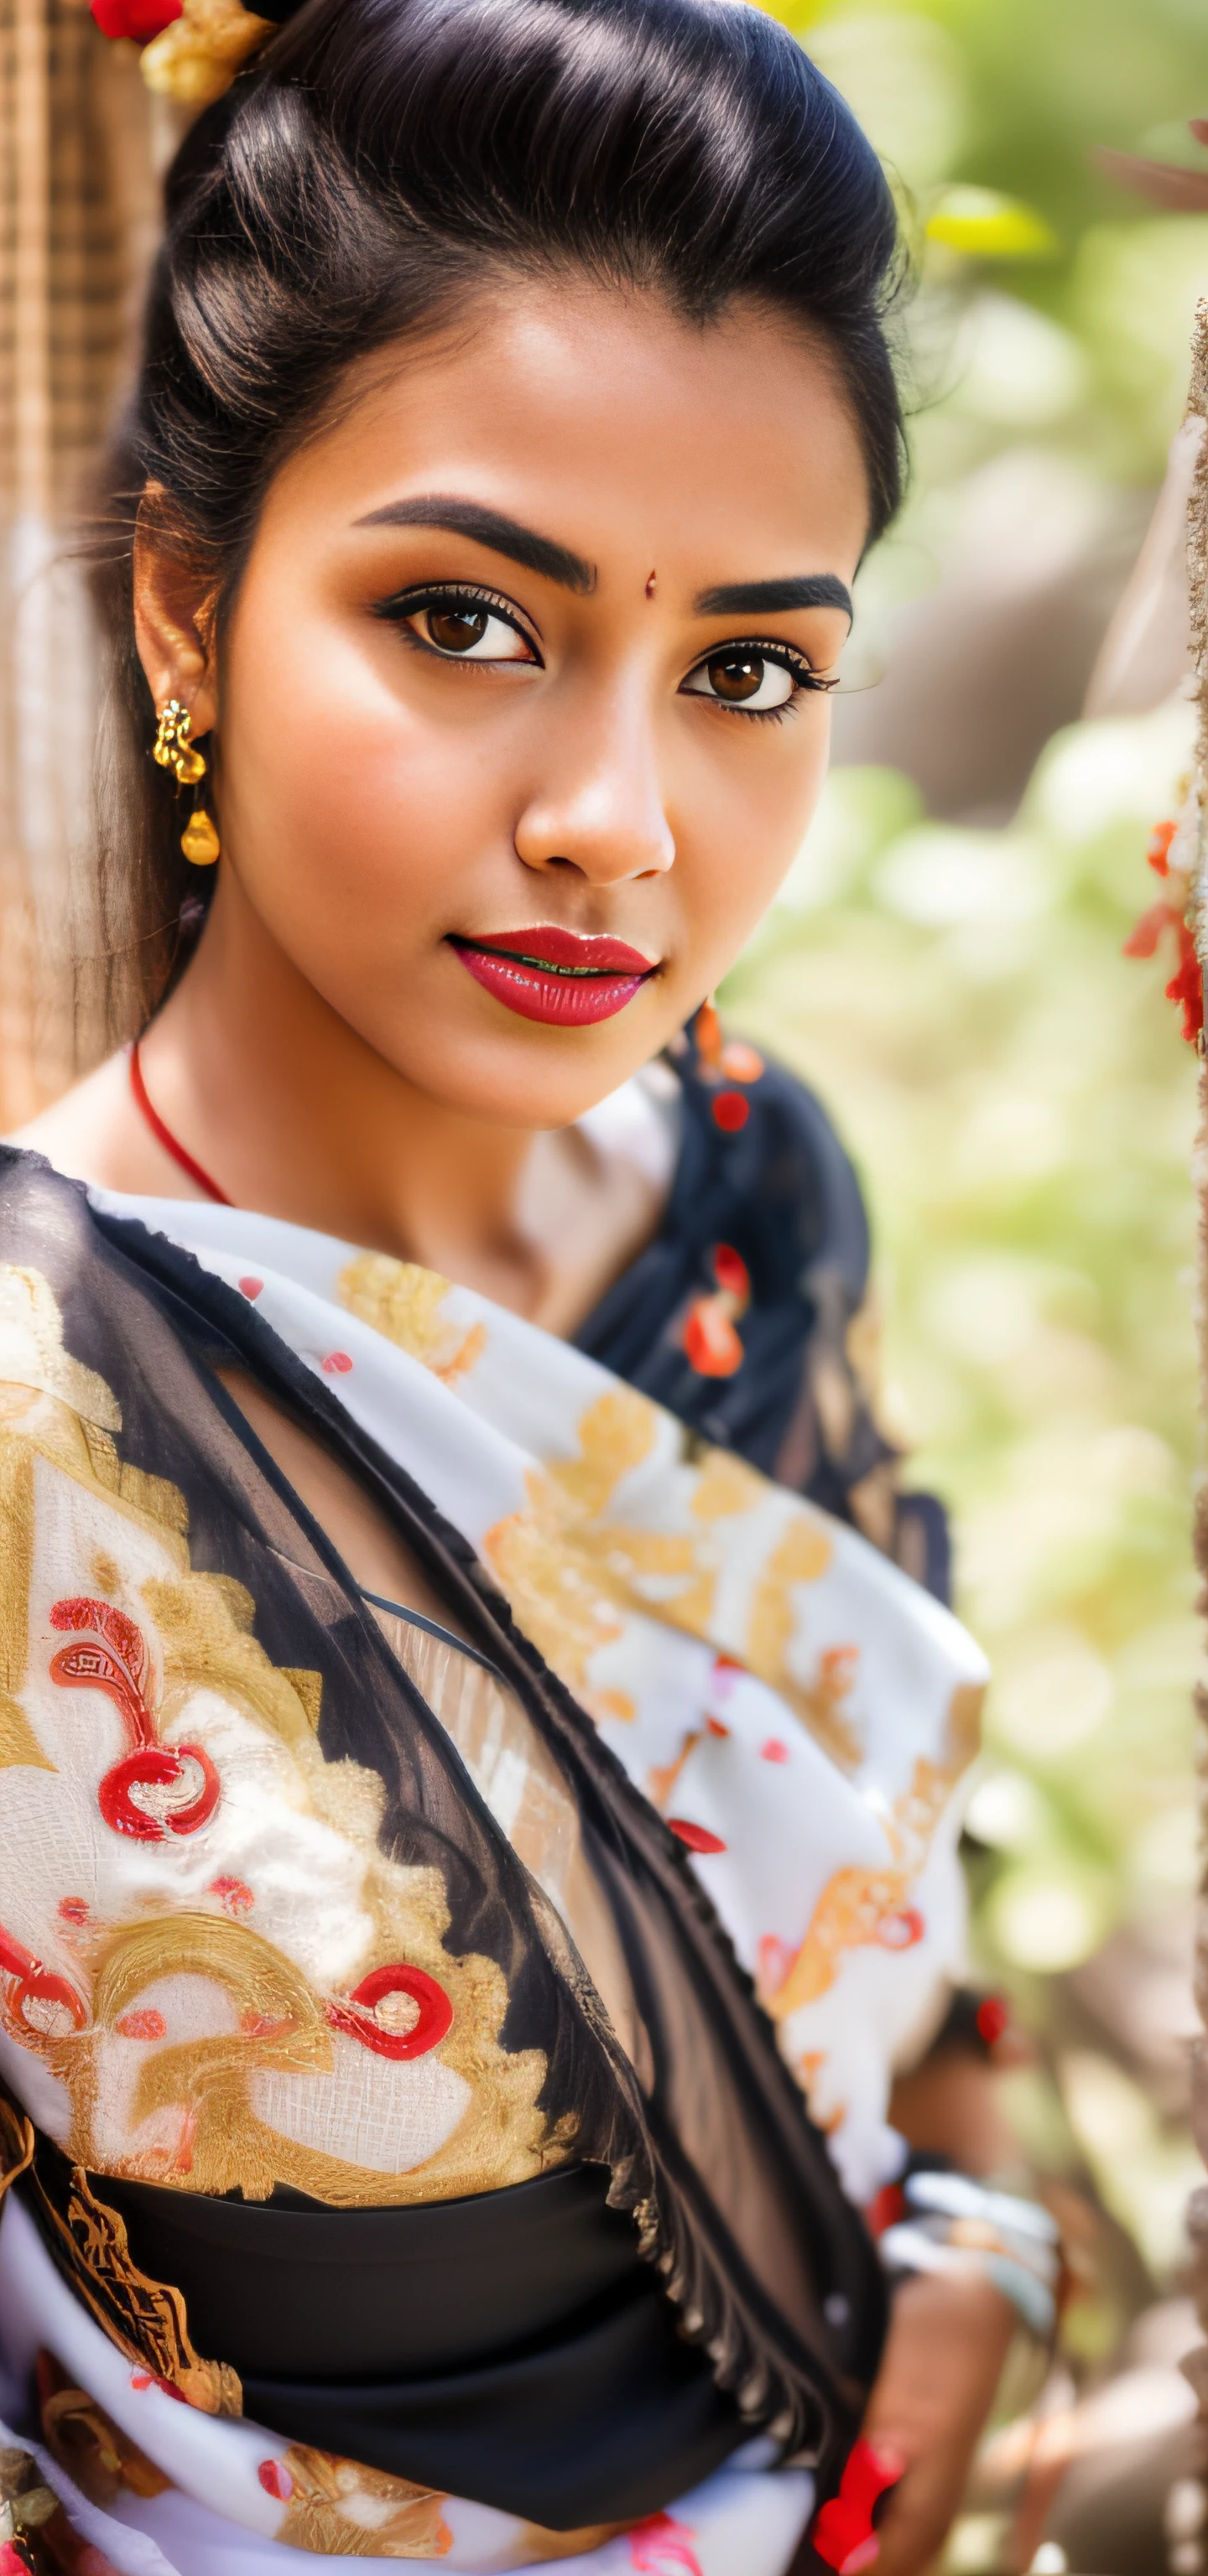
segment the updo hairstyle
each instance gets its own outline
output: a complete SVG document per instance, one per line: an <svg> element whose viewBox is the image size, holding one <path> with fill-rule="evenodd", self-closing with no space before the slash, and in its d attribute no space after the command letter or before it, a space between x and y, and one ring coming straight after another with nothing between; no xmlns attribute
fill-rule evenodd
<svg viewBox="0 0 1208 2576"><path fill-rule="evenodd" d="M167 229L150 285L141 373L110 464L99 600L112 654L99 769L101 935L116 964L107 999L110 1040L144 1023L181 969L198 916L199 873L182 858L171 780L148 759L156 719L133 641L133 522L140 502L157 535L194 571L222 634L273 473L326 414L351 363L392 341L436 329L495 278L552 276L573 268L605 284L657 288L678 315L705 326L738 297L755 297L822 334L850 403L867 470L872 539L892 516L902 489L902 420L884 320L898 277L893 198L874 152L837 94L778 23L737 0L311 0L289 17L289 0L258 0L284 23L259 58L190 129L166 180Z"/></svg>

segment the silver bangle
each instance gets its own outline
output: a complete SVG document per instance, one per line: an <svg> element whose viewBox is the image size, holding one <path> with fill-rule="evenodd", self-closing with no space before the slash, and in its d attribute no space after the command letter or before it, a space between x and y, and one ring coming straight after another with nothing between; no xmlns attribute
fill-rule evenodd
<svg viewBox="0 0 1208 2576"><path fill-rule="evenodd" d="M884 2232L879 2241L882 2257L891 2271L987 2278L1008 2298L1027 2329L1041 2341L1051 2340L1056 2321L1056 2288L1060 2270L1059 2230L1048 2212L1039 2204L981 2186L965 2175L927 2169L909 2177L902 2187L908 2215Z"/></svg>

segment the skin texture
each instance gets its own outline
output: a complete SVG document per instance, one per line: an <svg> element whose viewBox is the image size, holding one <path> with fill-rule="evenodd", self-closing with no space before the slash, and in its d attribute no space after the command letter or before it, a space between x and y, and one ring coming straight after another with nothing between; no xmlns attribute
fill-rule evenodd
<svg viewBox="0 0 1208 2576"><path fill-rule="evenodd" d="M223 837L215 900L195 957L141 1050L149 1094L172 1130L236 1202L452 1273L556 1332L571 1332L658 1222L657 1196L635 1168L595 1150L573 1122L657 1053L722 976L769 905L804 836L823 781L829 740L828 696L804 687L774 720L744 714L701 694L693 676L724 647L763 641L830 675L848 627L834 604L744 614L700 603L719 588L821 574L849 586L866 536L867 493L858 437L824 350L779 317L737 309L704 329L678 321L657 296L569 280L501 286L443 337L378 359L343 387L339 411L276 474L234 605L217 638L211 602L144 536L135 562L138 643L152 699L184 701L212 765L204 793ZM882 2526L884 2576L921 2576L954 2507L1011 2326L1000 2294L919 2282L900 2299L870 2422L912 2462ZM546 924L626 941L657 967L623 1012L590 1028L549 1027L517 1016L467 974L449 940ZM120 1190L195 1195L133 1107L124 1056L112 1060L22 1134L63 1169ZM447 1617L376 1508L245 1381L231 1388L363 1582ZM441 582L485 588L529 641L487 666L440 658L379 609L404 588ZM591 566L591 581L571 588L458 530L384 521L377 514L432 493L485 506L544 535Z"/></svg>
<svg viewBox="0 0 1208 2576"><path fill-rule="evenodd" d="M196 1158L237 1201L450 1271L555 1330L570 1330L654 1225L657 1209L631 1172L603 1168L570 1123L656 1053L719 979L761 917L801 843L825 775L828 698L803 689L778 720L739 713L681 687L710 647L757 637L791 647L821 674L834 669L848 625L836 606L749 616L699 612L696 601L720 585L822 573L849 585L865 535L866 485L857 435L824 352L782 321L749 309L703 329L676 320L658 297L565 281L500 290L443 338L367 366L326 433L304 445L275 477L236 602L217 648L207 604L145 540L136 562L139 646L153 699L183 699L215 765L208 787L224 841L214 908L194 962L145 1042L150 1097ZM446 939L549 923L624 940L659 966L618 1018L571 1031L522 1021L474 983ZM119 1063L29 1131L57 1159L116 1187L188 1189L133 1115ZM522 620L542 659L469 666L425 653L374 610L404 586L437 580L486 585ZM595 568L591 590L572 591L457 532L367 523L379 511L433 492L482 503L550 537Z"/></svg>

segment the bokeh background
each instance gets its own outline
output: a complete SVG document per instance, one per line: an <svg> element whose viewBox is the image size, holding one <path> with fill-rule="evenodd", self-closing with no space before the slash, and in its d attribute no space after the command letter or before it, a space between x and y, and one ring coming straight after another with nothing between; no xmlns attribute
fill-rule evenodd
<svg viewBox="0 0 1208 2576"><path fill-rule="evenodd" d="M1125 960L1128 927L1157 890L1144 865L1150 828L1173 810L1193 740L1179 565L1181 456L1158 504L1184 407L1193 309L1208 285L1208 212L1139 195L1118 155L1208 174L1187 120L1208 111L1208 0L774 0L775 10L856 108L899 186L915 279L897 322L912 417L913 481L905 516L860 575L858 628L835 710L836 767L820 817L777 908L722 996L730 1018L817 1084L864 1173L875 1220L887 1421L916 1481L941 1493L955 1514L959 1604L997 1669L968 1842L978 1974L1010 1996L1031 2054L1003 2078L1019 2138L1038 2169L1092 2214L1061 2348L1067 2395L1139 2351L1167 2363L1186 2334L1184 2204L1200 2172L1186 2119L1195 1838L1191 1693L1199 1645L1189 1542L1197 1441L1192 1299L1194 1058L1161 991L1173 960ZM121 387L175 111L143 90L133 47L104 45L79 0L0 0L0 1117L11 1125L70 1078L74 1046L95 1047L98 950L87 863L93 672L73 531L87 467ZM966 2514L948 2553L951 2571L1004 2564L1002 2513Z"/></svg>
<svg viewBox="0 0 1208 2576"><path fill-rule="evenodd" d="M1158 888L1144 861L1151 826L1173 811L1193 744L1181 554L1185 477L1178 464L1152 539L1146 599L1134 571L1184 411L1194 305L1208 289L1208 214L1155 207L1125 182L1113 152L1208 173L1187 120L1208 110L1208 11L1196 0L933 0L873 9L782 3L779 14L858 111L900 184L919 282L899 326L912 407L913 488L903 520L864 571L849 677L836 703L836 766L821 817L775 912L725 991L728 1013L817 1084L854 1148L875 1214L888 1426L956 1517L958 1605L995 1662L985 1759L969 1817L977 1964L1035 2039L1034 2059L1006 2079L1017 2129L1042 2170L1093 2196L1106 2220L1064 2324L1064 2357L1080 2385L1118 2356L1139 2313L1180 2290L1186 2194L1201 2174L1186 2120L1196 1842L1191 1694L1201 1645L1188 1533L1197 1448L1193 1315L1195 1058L1162 991L1174 959L1126 960L1121 943ZM957 2535L952 2565L997 2564L984 2522Z"/></svg>

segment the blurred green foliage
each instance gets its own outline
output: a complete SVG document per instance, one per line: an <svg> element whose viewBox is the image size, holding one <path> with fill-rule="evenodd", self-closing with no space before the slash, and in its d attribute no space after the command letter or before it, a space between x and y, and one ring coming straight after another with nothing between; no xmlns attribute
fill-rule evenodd
<svg viewBox="0 0 1208 2576"><path fill-rule="evenodd" d="M943 312L930 333L914 321L912 367L924 410L915 430L920 477L953 471L1008 433L1034 430L1121 480L1156 481L1185 397L1187 338L1196 295L1208 279L1208 218L1154 213L1097 165L1098 147L1201 166L1208 173L1208 149L1191 139L1187 120L1208 110L1208 16L1201 0L896 0L872 9L856 0L773 0L773 7L850 101L902 187L908 228L919 248L927 222L955 185L990 190L1025 203L1042 219L1052 243L1024 256L963 261L933 244L921 261L925 305L938 298ZM930 410L950 371L965 372L951 345L949 299L974 305L989 287L1050 328L1033 334L1030 362L1019 330L1019 362L997 390L979 384ZM1012 400L1034 415L1011 419Z"/></svg>
<svg viewBox="0 0 1208 2576"><path fill-rule="evenodd" d="M996 1660L989 1740L998 1765L980 1799L980 1835L1004 1854L987 1910L986 1941L1023 1968L1062 1968L1084 1958L1123 1906L1189 1884L1187 1687L1194 1645L1187 1515L1195 1433L1190 1294L1194 1217L1189 1181L1195 1062L1160 991L1166 967L1126 961L1120 945L1145 896L1144 841L1187 761L1191 714L1183 706L1146 718L1075 727L1056 738L1010 831L978 832L927 823L902 777L878 768L838 770L782 901L725 990L735 1021L801 1070L832 1103L870 1188L886 1327L886 1420L911 1455L911 1477L940 1488L957 1510L960 1605Z"/></svg>
<svg viewBox="0 0 1208 2576"><path fill-rule="evenodd" d="M1194 1060L1161 989L1171 964L1126 962L1121 941L1154 890L1144 848L1190 762L1191 711L1177 702L1149 716L1069 727L1051 742L1015 821L1000 832L931 823L908 779L882 767L838 771L781 903L725 989L731 1018L810 1078L836 1113L870 1190L885 1310L889 1427L911 1452L911 1478L940 1490L956 1515L959 1607L992 1654L996 1673L973 1823L992 1856L976 1876L978 1956L1044 2028L1047 1975L1076 1969L1113 1930L1185 1903L1195 1879L1190 1690L1198 1654L1189 1512L1197 1445L1192 1307ZM1009 447L1042 445L1097 481L1156 485L1184 403L1194 302L1208 287L1208 217L1157 214L1097 168L1095 146L1208 165L1185 121L1208 110L1208 10L1201 0L921 0L870 8L773 0L774 8L851 101L901 184L919 280L908 322L907 376L917 389L911 522L923 527L963 478ZM1046 2161L1087 2164L1157 2278L1176 2260L1193 2151L1180 2122L1157 2116L1131 2072L1089 2049L1055 2056L1049 2089L1033 2084L1032 2129ZM1028 256L960 250L961 224L1004 210L998 249L1020 244L1019 206L1036 217Z"/></svg>

